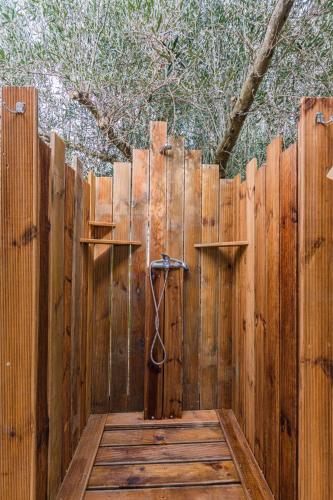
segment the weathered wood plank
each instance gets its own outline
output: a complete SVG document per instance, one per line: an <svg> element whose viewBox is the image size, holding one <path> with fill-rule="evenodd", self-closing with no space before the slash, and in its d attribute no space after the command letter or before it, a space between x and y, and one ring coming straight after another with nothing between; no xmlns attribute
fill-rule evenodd
<svg viewBox="0 0 333 500"><path fill-rule="evenodd" d="M85 345L85 353L86 359L85 364L86 368L85 375L85 381L82 387L82 402L85 406L85 413L86 419L90 415L91 411L92 365L92 339L87 328L89 315L87 308L88 308L88 284L89 270L88 266L89 256L89 252L88 248L81 248L82 268L81 298L82 310L82 329L81 331L82 345ZM83 184L83 226L82 231L84 235L89 235L90 203L90 186L88 182L84 181Z"/></svg>
<svg viewBox="0 0 333 500"><path fill-rule="evenodd" d="M141 312L145 310L146 282L145 278L146 274L148 217L148 186L149 154L149 150L133 150L132 183L131 220L131 240L137 240L141 241L141 246L131 252L130 287L130 308L131 312L130 327L129 350L129 392L128 409L130 411L143 409L144 380L144 346L145 324L145 315Z"/></svg>
<svg viewBox="0 0 333 500"><path fill-rule="evenodd" d="M72 422L71 401L72 390L71 379L71 371L72 321L71 317L72 313L72 277L73 255L73 235L74 213L74 199L75 171L69 166L65 164L65 197L64 220L64 322L63 359L63 384L62 399L63 411L62 415L63 423L62 464L62 477L64 476L72 456L72 450L71 427Z"/></svg>
<svg viewBox="0 0 333 500"><path fill-rule="evenodd" d="M160 428L156 429L152 428L144 429L133 429L106 431L103 435L101 443L102 446L135 445L151 444L160 445L176 443L218 441L224 441L223 435L218 425L199 428Z"/></svg>
<svg viewBox="0 0 333 500"><path fill-rule="evenodd" d="M71 344L71 410L72 420L71 425L72 447L72 454L78 443L83 428L85 424L85 419L81 416L85 409L85 403L81 398L81 389L82 385L85 381L85 345L82 338L82 304L81 300L83 263L82 258L82 250L80 247L80 239L83 229L83 169L82 164L78 158L74 158L73 165L75 172L75 206L73 230L73 256L72 279L72 298L71 329L72 333Z"/></svg>
<svg viewBox="0 0 333 500"><path fill-rule="evenodd" d="M66 475L56 497L56 500L81 500L84 496L90 473L94 463L95 458L104 426L106 415L100 414L102 415L91 415L88 420L87 426L84 430L78 446Z"/></svg>
<svg viewBox="0 0 333 500"><path fill-rule="evenodd" d="M183 354L183 406L185 410L199 409L199 351L200 329L200 253L195 250L194 244L201 240L201 151L186 151L185 156L184 205L186 208L184 211L184 259L189 266L189 272L185 273L184 278L184 302L183 337L184 341Z"/></svg>
<svg viewBox="0 0 333 500"><path fill-rule="evenodd" d="M113 466L95 466L92 471L87 488L120 488L118 487L136 488L139 486L159 486L197 484L222 484L230 482L236 482L239 478L232 461L218 461L216 462L196 462L171 464L149 464Z"/></svg>
<svg viewBox="0 0 333 500"><path fill-rule="evenodd" d="M50 237L49 256L49 315L48 319L49 331L48 360L48 388L49 435L48 480L48 495L53 499L58 489L62 476L62 449L63 437L62 414L63 406L62 402L63 360L64 307L64 212L65 178L64 171L65 149L64 142L53 132L51 138L51 156L49 186L50 191L49 204Z"/></svg>
<svg viewBox="0 0 333 500"><path fill-rule="evenodd" d="M246 237L249 244L245 252L245 263L246 267L245 272L245 315L246 329L244 362L245 366L245 434L252 450L254 450L255 434L255 330L255 292L254 288L255 284L255 178L257 167L257 161L254 159L248 163L246 170L246 211L245 215L246 219Z"/></svg>
<svg viewBox="0 0 333 500"><path fill-rule="evenodd" d="M333 99L316 99L304 98L301 105L301 113L298 148L299 196L299 332L300 379L299 412L299 498L303 500L307 498L315 498L327 500L333 497L332 471L333 467L333 298L333 235L333 182L326 176L333 163L333 127L316 124L315 117L317 112L322 112L326 121L333 113Z"/></svg>
<svg viewBox="0 0 333 500"><path fill-rule="evenodd" d="M255 378L256 382L255 391L255 441L254 450L255 456L261 468L264 470L264 420L265 416L263 411L264 405L265 384L264 371L264 341L266 334L266 256L266 232L265 183L266 166L263 166L257 170L255 180Z"/></svg>
<svg viewBox="0 0 333 500"><path fill-rule="evenodd" d="M147 426L163 427L167 425L172 426L207 425L216 424L218 421L215 410L199 410L195 411L187 410L189 411L184 411L181 418L176 418L166 421L157 419L150 421L144 419L142 412L120 413L113 413L108 415L106 422L106 428L115 427Z"/></svg>
<svg viewBox="0 0 333 500"><path fill-rule="evenodd" d="M297 412L298 389L297 336L297 208L297 147L295 143L282 153L280 169L280 392L280 498L297 499Z"/></svg>
<svg viewBox="0 0 333 500"><path fill-rule="evenodd" d="M123 411L127 409L128 405L128 352L129 340L128 336L129 320L129 258L130 254L129 247L124 247L118 246L113 249L112 285L111 330L111 383L110 406L110 411ZM116 224L114 231L113 229L115 239L129 239L130 231L130 203L131 181L131 165L128 163L114 163L113 192L113 219Z"/></svg>
<svg viewBox="0 0 333 500"><path fill-rule="evenodd" d="M94 322L93 345L92 370L92 406L93 412L102 413L109 411L110 401L109 387L110 379L110 330L111 326L110 319L110 295L112 248L110 246L101 244L96 246L94 250ZM111 177L97 177L95 181L95 219L101 222L111 222L113 218L112 196L113 180ZM95 238L111 239L112 233L112 229L108 227L94 227L93 231Z"/></svg>
<svg viewBox="0 0 333 500"><path fill-rule="evenodd" d="M232 454L238 472L241 479L245 494L248 499L262 500L274 499L271 491L253 455L249 445L242 431L232 410L219 410L218 413L223 431Z"/></svg>
<svg viewBox="0 0 333 500"><path fill-rule="evenodd" d="M217 335L218 331L217 310L219 302L219 282L217 273L218 265L218 255L215 250L207 249L202 249L201 254L201 334L200 357L200 408L206 408L208 409L217 407L217 384L216 386L217 375L218 341ZM202 165L202 241L207 242L217 241L218 237L219 201L219 176L218 165Z"/></svg>
<svg viewBox="0 0 333 500"><path fill-rule="evenodd" d="M280 268L279 243L280 239L279 226L280 222L279 213L280 194L279 185L279 177L281 149L282 143L278 136L267 148L266 183L266 278L267 282L266 297L267 316L266 321L266 334L264 343L265 367L264 375L266 386L264 398L264 434L265 476L274 496L279 496L279 442L280 408L279 369L280 345L280 278L279 274Z"/></svg>
<svg viewBox="0 0 333 500"><path fill-rule="evenodd" d="M35 421L36 415L36 366L37 360L39 276L39 242L38 238L39 224L39 199L40 195L38 151L37 93L33 88L3 88L2 99L11 110L17 101L24 101L26 105L25 115L16 115L8 112L3 105L1 112L1 139L0 228L0 311L0 397L1 401L0 410L1 441L0 452L0 498L35 498L36 481L35 445L36 433ZM47 329L43 332L47 335Z"/></svg>
<svg viewBox="0 0 333 500"><path fill-rule="evenodd" d="M114 447L100 447L96 456L95 465L118 464L160 463L181 462L207 461L209 460L213 461L226 460L231 458L229 449L225 442L204 443L204 445L201 443L172 444L159 447L154 445Z"/></svg>
<svg viewBox="0 0 333 500"><path fill-rule="evenodd" d="M111 499L124 500L138 500L142 499L149 500L219 500L244 500L245 497L242 486L238 485L231 485L211 486L196 486L164 488L146 488L134 491L126 490L120 490L114 491L110 490L96 491L86 491L85 500L107 500Z"/></svg>

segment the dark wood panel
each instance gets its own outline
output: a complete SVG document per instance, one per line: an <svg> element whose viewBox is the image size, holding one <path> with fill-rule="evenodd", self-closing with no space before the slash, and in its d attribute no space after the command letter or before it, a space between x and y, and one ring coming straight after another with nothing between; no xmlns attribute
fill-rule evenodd
<svg viewBox="0 0 333 500"><path fill-rule="evenodd" d="M88 484L88 488L136 488L142 486L152 486L198 484L213 484L233 482L237 482L239 477L232 461L219 461L215 462L197 462L170 464L155 464L112 466L95 466L92 471Z"/></svg>
<svg viewBox="0 0 333 500"><path fill-rule="evenodd" d="M267 484L263 475L253 455L249 445L240 427L232 410L219 410L218 413L223 431L224 433L241 480L247 499L264 500L274 499L271 491Z"/></svg>
<svg viewBox="0 0 333 500"><path fill-rule="evenodd" d="M179 444L171 444L163 446L147 445L142 446L108 447L100 447L96 456L95 465L123 463L124 464L142 463L177 462L204 461L209 460L214 461L230 459L231 458L229 449L225 442L215 442L211 443L205 443L204 445L195 443Z"/></svg>
<svg viewBox="0 0 333 500"><path fill-rule="evenodd" d="M244 500L245 497L242 486L238 485L224 485L220 486L202 486L188 487L156 488L152 489L146 488L133 491L128 490L106 491L86 491L85 500L107 500L111 499L124 500L138 500L142 499L149 500L230 500Z"/></svg>
<svg viewBox="0 0 333 500"><path fill-rule="evenodd" d="M207 427L200 428L200 432L195 428L182 428L150 429L137 429L106 431L103 435L101 445L105 446L116 445L129 445L152 444L160 445L181 442L202 442L220 440L225 440L219 426Z"/></svg>

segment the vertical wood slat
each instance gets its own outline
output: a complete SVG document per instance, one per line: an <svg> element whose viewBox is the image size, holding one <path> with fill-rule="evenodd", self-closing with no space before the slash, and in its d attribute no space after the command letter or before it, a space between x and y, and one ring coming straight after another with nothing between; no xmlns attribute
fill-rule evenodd
<svg viewBox="0 0 333 500"><path fill-rule="evenodd" d="M92 375L93 385L92 392L93 398L92 402L93 412L98 413L104 413L108 411L110 403L109 401L110 395L109 391L110 377L110 329L111 325L110 318L110 305L112 248L108 245L96 245L94 251L94 320L93 343ZM113 218L112 196L113 180L111 177L96 177L95 184L95 221L106 222L112 222ZM97 227L93 229L95 238L100 238L111 239L112 235L110 228Z"/></svg>
<svg viewBox="0 0 333 500"><path fill-rule="evenodd" d="M297 189L297 143L282 152L280 170L280 469L279 473L280 479L280 498L297 499L297 401L298 397L297 330Z"/></svg>
<svg viewBox="0 0 333 500"><path fill-rule="evenodd" d="M72 276L73 254L74 204L75 171L69 166L65 164L65 192L64 225L64 330L63 353L63 389L62 393L63 405L63 412L62 416L63 422L62 464L62 476L64 476L70 461L72 452L71 427L72 420L71 403L72 392L71 375L71 359L72 351L71 347L72 341Z"/></svg>
<svg viewBox="0 0 333 500"><path fill-rule="evenodd" d="M322 112L326 121L333 113L333 99L317 99L303 98L301 105L298 148L299 202L299 282L299 353L300 371L299 422L299 499L314 498L327 500L333 497L332 473L333 467L333 341L333 269L332 265L333 257L333 182L326 177L333 163L333 125L324 126L315 122L316 113Z"/></svg>
<svg viewBox="0 0 333 500"><path fill-rule="evenodd" d="M150 125L150 155L149 178L149 241L148 258L149 262L160 258L161 252L165 252L166 230L166 157L160 151L167 141L167 126L166 122L152 122ZM162 415L162 405L161 401L163 388L163 370L157 368L151 365L150 360L150 348L154 333L153 319L154 313L149 282L147 279L146 294L146 318L145 341L145 354L144 409L145 419L153 416L160 419ZM160 277L156 276L156 288L157 292L161 292L160 285L164 276L162 272L159 272ZM164 312L164 301L160 310L162 315ZM162 316L159 325L163 325ZM160 360L159 353L157 350L156 355ZM164 333L161 331L162 339ZM147 308L150 303L151 307Z"/></svg>
<svg viewBox="0 0 333 500"><path fill-rule="evenodd" d="M257 170L255 178L255 378L256 382L255 391L255 435L254 454L262 470L264 470L264 414L263 410L264 406L265 382L264 375L264 342L266 335L266 274L266 215L265 200L266 196L265 187L266 166L262 166Z"/></svg>
<svg viewBox="0 0 333 500"><path fill-rule="evenodd" d="M128 377L129 373L128 360L129 336L129 260L130 250L128 246L115 246L113 251L112 286L111 341L111 381L110 410L114 412L127 410L128 400ZM131 165L127 163L114 163L113 192L113 207L114 221L116 224L114 231L114 238L128 240L130 235L130 203L131 181Z"/></svg>
<svg viewBox="0 0 333 500"><path fill-rule="evenodd" d="M184 330L183 334L184 342L183 365L183 403L184 409L191 410L199 409L200 402L199 397L199 348L200 326L200 252L194 248L194 244L201 241L201 151L186 151L185 163L184 196L184 259L189 266L189 272L185 273L184 280L184 317L183 326Z"/></svg>
<svg viewBox="0 0 333 500"><path fill-rule="evenodd" d="M79 159L75 158L73 164L75 171L75 193L74 191L75 205L73 235L73 256L72 279L72 313L71 317L72 321L71 370L71 383L72 391L71 395L72 425L71 433L72 437L72 454L76 448L82 431L82 420L81 416L84 406L81 396L82 375L85 375L85 365L82 359L82 353L84 350L82 343L82 309L81 297L83 264L82 259L82 251L80 243L80 239L82 235L83 223L83 170L82 165Z"/></svg>
<svg viewBox="0 0 333 500"><path fill-rule="evenodd" d="M62 446L63 442L62 413L62 381L63 376L62 359L63 352L64 310L64 206L65 184L64 170L65 146L63 142L56 134L51 133L51 156L49 186L50 191L49 202L50 235L49 258L49 319L48 378L49 437L48 480L48 494L50 498L54 497L60 484L62 476Z"/></svg>
<svg viewBox="0 0 333 500"><path fill-rule="evenodd" d="M240 376L239 355L239 327L240 319L239 312L240 290L238 285L239 281L239 261L238 257L239 253L239 249L234 249L234 266L233 289L233 298L232 317L233 325L232 348L232 376L233 380L232 391L232 408L237 418L239 414L239 407L240 403L239 398ZM240 186L241 182L240 175L238 175L233 179L234 185L233 218L233 239L238 241L239 235L239 225L240 193Z"/></svg>
<svg viewBox="0 0 333 500"><path fill-rule="evenodd" d="M232 400L232 333L233 329L232 316L232 300L234 265L234 249L222 248L219 251L219 269L220 291L218 315L218 338L219 342L218 375L218 393L217 408L231 408ZM233 180L222 179L220 182L220 192L219 241L232 241L234 236L233 232L234 184Z"/></svg>
<svg viewBox="0 0 333 500"><path fill-rule="evenodd" d="M144 380L144 346L145 324L145 307L146 285L146 262L148 222L148 184L149 162L149 150L133 150L132 182L131 221L131 240L141 241L141 246L136 248L132 248L131 257L131 271L130 280L131 284L130 295L130 304L131 316L130 320L129 357L129 392L128 411L143 410Z"/></svg>
<svg viewBox="0 0 333 500"><path fill-rule="evenodd" d="M1 233L0 270L0 306L1 310L0 321L0 396L1 400L0 411L1 439L0 456L0 498L35 498L36 481L35 445L36 431L35 425L37 341L38 329L39 245L38 233L39 227L39 179L37 113L37 92L30 88L3 88L2 99L11 110L17 101L24 101L27 107L23 116L9 113L4 106L1 111L1 140L0 229Z"/></svg>
<svg viewBox="0 0 333 500"><path fill-rule="evenodd" d="M279 322L280 318L279 311L280 305L279 272L280 268L279 261L279 174L281 150L281 138L277 137L267 148L266 183L266 276L267 283L266 294L267 317L266 322L267 328L266 332L264 353L265 357L265 369L264 376L266 384L264 409L265 415L264 430L265 469L267 481L274 495L278 497L279 493L279 424L280 420L279 407L279 341L280 327Z"/></svg>
<svg viewBox="0 0 333 500"><path fill-rule="evenodd" d="M254 158L247 166L246 171L246 211L245 216L246 222L246 237L248 245L245 251L246 267L245 292L246 303L245 304L246 309L245 314L246 327L245 348L245 395L245 418L246 424L245 431L245 435L250 445L252 450L254 450L254 445L255 433L254 429L255 425L255 357L254 353L255 345L254 319L255 309L255 294L254 290L255 270L255 240L255 176L257 168L257 162Z"/></svg>
<svg viewBox="0 0 333 500"><path fill-rule="evenodd" d="M183 342L183 270L174 270L169 272L165 293L165 328L164 335L167 358L163 368L163 417L181 417L183 392L182 388ZM171 257L183 259L184 249L184 138L169 137L169 142L173 148L167 153L166 160L167 204L166 209L167 228L166 237L166 252Z"/></svg>
<svg viewBox="0 0 333 500"><path fill-rule="evenodd" d="M200 407L203 409L216 407L217 399L217 388L216 384L217 376L217 354L218 340L217 338L218 326L216 311L217 311L219 283L216 270L218 263L218 255L215 249L201 249L201 335L200 358ZM202 165L202 242L209 242L217 241L218 235L218 228L219 208L218 204L219 196L219 173L217 165Z"/></svg>

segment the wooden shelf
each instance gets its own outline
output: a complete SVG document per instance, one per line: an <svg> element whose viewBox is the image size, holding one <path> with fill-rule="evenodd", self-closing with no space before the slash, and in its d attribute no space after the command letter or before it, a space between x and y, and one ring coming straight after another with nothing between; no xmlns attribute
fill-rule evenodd
<svg viewBox="0 0 333 500"><path fill-rule="evenodd" d="M85 238L81 238L80 241L81 244L102 244L107 245L122 246L129 245L136 246L140 246L141 242L140 241L120 240L111 240L103 239Z"/></svg>
<svg viewBox="0 0 333 500"><path fill-rule="evenodd" d="M194 244L195 249L196 248L202 248L221 247L231 247L242 246L246 246L248 245L248 241L231 241L229 242L220 242L204 243Z"/></svg>
<svg viewBox="0 0 333 500"><path fill-rule="evenodd" d="M89 225L99 227L114 227L117 225L113 222L109 222L95 221L89 221Z"/></svg>

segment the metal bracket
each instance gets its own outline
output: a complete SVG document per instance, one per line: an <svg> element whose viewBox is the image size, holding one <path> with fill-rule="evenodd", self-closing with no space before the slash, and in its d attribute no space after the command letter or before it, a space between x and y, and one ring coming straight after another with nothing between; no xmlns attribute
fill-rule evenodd
<svg viewBox="0 0 333 500"><path fill-rule="evenodd" d="M6 104L4 100L3 103L3 107L9 112L13 114L24 114L26 110L26 104L23 102L19 102L21 101L16 102L15 109L10 109Z"/></svg>
<svg viewBox="0 0 333 500"><path fill-rule="evenodd" d="M165 155L167 151L173 150L172 149L172 145L167 143L168 144L166 144L160 148L160 154L161 154Z"/></svg>
<svg viewBox="0 0 333 500"><path fill-rule="evenodd" d="M318 112L316 115L315 119L316 123L324 125L327 125L333 122L333 115L331 115L327 121L325 121L323 112Z"/></svg>

